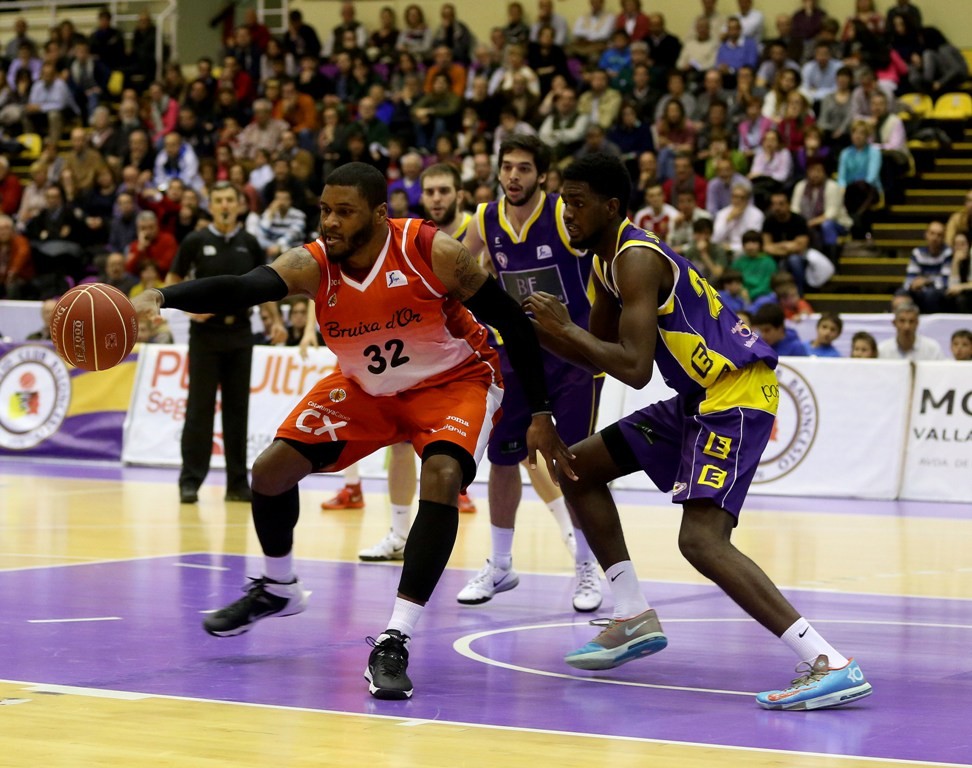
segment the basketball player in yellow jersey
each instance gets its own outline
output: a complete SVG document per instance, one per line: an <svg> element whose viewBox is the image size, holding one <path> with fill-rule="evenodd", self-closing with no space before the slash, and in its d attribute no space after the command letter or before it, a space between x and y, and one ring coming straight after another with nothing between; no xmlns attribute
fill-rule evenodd
<svg viewBox="0 0 972 768"><path fill-rule="evenodd" d="M293 531L299 515L298 482L310 472L337 471L378 449L408 440L422 459L419 508L409 536L398 593L386 630L370 641L373 646L365 673L373 697L395 699L410 698L413 688L407 672L409 638L449 559L458 529L458 493L472 481L499 411L498 360L474 314L509 338L510 354L528 391L533 417L528 436L531 461L538 451L569 474L570 454L553 427L537 339L525 314L458 242L418 219L387 219L386 180L374 167L350 162L329 174L321 198L320 238L244 275L199 279L137 296L136 310L154 316L162 305L193 312L224 312L297 294L315 299L320 327L338 360L338 369L314 385L279 427L276 438L254 463L252 478L254 526L264 555L264 576L254 581L243 598L206 617L203 628L215 636L241 635L262 619L301 613L308 598L297 578L293 558Z"/></svg>

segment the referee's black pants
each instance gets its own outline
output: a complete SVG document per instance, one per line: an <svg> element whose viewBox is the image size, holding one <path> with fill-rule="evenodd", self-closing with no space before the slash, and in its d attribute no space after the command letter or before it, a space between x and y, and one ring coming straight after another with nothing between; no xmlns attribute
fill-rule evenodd
<svg viewBox="0 0 972 768"><path fill-rule="evenodd" d="M242 335L208 332L205 328L194 328L190 329L189 354L189 375L186 417L181 440L182 466L179 483L181 488L198 489L208 474L213 447L215 404L217 388L221 390L221 407L223 434L223 448L226 464L226 490L234 491L249 487L246 467L247 433L250 380L253 348L249 333Z"/></svg>

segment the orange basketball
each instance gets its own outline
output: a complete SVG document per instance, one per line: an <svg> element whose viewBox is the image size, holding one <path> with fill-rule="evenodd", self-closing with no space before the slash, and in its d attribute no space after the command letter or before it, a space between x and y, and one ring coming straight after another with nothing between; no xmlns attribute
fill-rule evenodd
<svg viewBox="0 0 972 768"><path fill-rule="evenodd" d="M107 284L93 283L78 286L67 291L58 302L53 312L50 327L51 338L59 356L73 366L90 371L106 370L118 364L131 352L138 335L138 320L132 303L124 293Z"/></svg>

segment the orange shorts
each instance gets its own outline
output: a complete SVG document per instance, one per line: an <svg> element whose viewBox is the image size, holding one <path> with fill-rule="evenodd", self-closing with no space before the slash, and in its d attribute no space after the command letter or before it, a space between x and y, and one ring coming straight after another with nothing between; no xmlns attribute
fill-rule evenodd
<svg viewBox="0 0 972 768"><path fill-rule="evenodd" d="M479 463L484 454L492 428L499 418L503 389L492 380L487 367L480 362L473 362L459 370L456 380L435 386L409 390L391 396L375 396L368 393L338 370L318 382L304 397L278 428L276 437L303 444L323 447L328 443L344 443L335 461L314 469L323 472L339 471L381 448L409 440L420 457L430 443L445 441L459 446Z"/></svg>

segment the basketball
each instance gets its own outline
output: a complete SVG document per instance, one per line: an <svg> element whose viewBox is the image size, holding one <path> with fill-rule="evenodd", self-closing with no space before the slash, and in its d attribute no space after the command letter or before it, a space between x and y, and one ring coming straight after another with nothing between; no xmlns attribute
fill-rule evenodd
<svg viewBox="0 0 972 768"><path fill-rule="evenodd" d="M53 312L50 327L51 339L59 356L73 366L90 371L106 370L120 363L131 351L138 337L138 322L133 304L124 293L107 284L93 283L78 286L67 291L59 300Z"/></svg>

